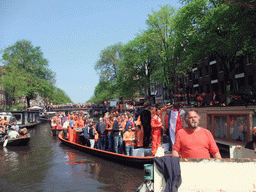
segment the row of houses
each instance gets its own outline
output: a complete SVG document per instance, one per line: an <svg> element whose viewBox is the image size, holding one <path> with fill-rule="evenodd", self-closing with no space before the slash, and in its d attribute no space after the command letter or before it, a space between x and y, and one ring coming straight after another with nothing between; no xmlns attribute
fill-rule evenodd
<svg viewBox="0 0 256 192"><path fill-rule="evenodd" d="M200 61L192 67L192 71L188 73L186 77L179 76L176 78L174 94L173 96L170 96L166 90L166 84L159 84L155 83L153 87L151 88L151 92L155 99L155 103L165 103L177 101L187 103L189 99L189 103L198 103L198 97L202 96L205 105L210 105L214 99L216 104L229 104L231 100L230 98L227 98L226 92L232 90L239 90L242 88L250 86L254 87L255 83L256 67L256 58L252 55L247 56L242 56L238 57L236 62L235 69L235 80L236 82L233 88L228 82L225 81L225 76L229 74L224 74L223 66L214 56L210 56Z"/></svg>

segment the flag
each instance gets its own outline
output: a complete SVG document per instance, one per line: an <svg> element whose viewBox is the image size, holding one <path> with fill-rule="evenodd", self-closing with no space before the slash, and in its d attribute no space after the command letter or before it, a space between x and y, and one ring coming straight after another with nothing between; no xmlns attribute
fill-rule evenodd
<svg viewBox="0 0 256 192"><path fill-rule="evenodd" d="M156 91L155 89L154 94L157 95L158 93L157 89Z"/></svg>
<svg viewBox="0 0 256 192"><path fill-rule="evenodd" d="M214 91L213 93L213 97L212 104L215 105L216 95Z"/></svg>

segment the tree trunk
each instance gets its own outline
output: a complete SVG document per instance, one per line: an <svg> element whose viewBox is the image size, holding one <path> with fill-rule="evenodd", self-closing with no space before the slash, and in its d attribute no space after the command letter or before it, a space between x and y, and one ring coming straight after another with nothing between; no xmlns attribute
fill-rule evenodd
<svg viewBox="0 0 256 192"><path fill-rule="evenodd" d="M30 100L27 96L26 98L27 102L27 108L31 107L30 106Z"/></svg>

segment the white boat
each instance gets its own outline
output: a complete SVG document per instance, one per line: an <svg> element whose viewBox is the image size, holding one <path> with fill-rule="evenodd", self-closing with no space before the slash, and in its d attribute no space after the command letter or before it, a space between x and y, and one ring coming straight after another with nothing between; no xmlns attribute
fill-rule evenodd
<svg viewBox="0 0 256 192"><path fill-rule="evenodd" d="M230 146L230 158L224 159L180 159L181 180L181 184L178 189L179 192L239 192L243 191L250 192L256 192L256 155L253 150L245 149L246 148L239 149L235 146ZM154 164L154 177L153 181L147 181L143 183L140 187L139 192L144 192L148 191L146 185L151 186L155 192L164 192L166 185L164 177L158 170ZM156 151L158 156L164 156L164 150L160 150Z"/></svg>

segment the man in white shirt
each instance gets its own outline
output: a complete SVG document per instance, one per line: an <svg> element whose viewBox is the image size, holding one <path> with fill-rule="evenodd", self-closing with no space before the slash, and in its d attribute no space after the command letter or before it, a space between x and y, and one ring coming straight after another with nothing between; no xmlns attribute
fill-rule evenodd
<svg viewBox="0 0 256 192"><path fill-rule="evenodd" d="M18 133L19 131L19 125L17 125L17 121L16 123L15 121L11 127L13 129L17 131Z"/></svg>
<svg viewBox="0 0 256 192"><path fill-rule="evenodd" d="M8 135L10 139L17 138L18 135L19 137L19 133L13 129L11 127L10 132Z"/></svg>
<svg viewBox="0 0 256 192"><path fill-rule="evenodd" d="M69 124L69 120L68 119L64 122L63 127L64 139L67 139L68 128Z"/></svg>

